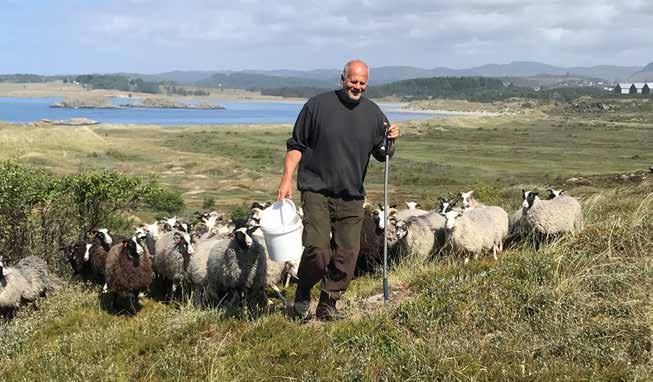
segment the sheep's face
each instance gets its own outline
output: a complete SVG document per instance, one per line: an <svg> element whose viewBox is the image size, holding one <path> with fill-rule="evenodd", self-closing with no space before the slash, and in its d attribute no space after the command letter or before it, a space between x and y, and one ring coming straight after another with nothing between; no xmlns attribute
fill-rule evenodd
<svg viewBox="0 0 653 382"><path fill-rule="evenodd" d="M104 229L99 229L96 234L96 236L103 244L107 246L111 246L113 242L108 230L109 229L102 228Z"/></svg>
<svg viewBox="0 0 653 382"><path fill-rule="evenodd" d="M407 223L402 220L399 220L395 222L397 240L399 240L403 238L407 235L408 231L408 227Z"/></svg>
<svg viewBox="0 0 653 382"><path fill-rule="evenodd" d="M250 227L261 224L260 223L261 217L262 217L263 209L257 207L253 208L252 208L250 213L249 218L246 223L246 226ZM254 203L257 204L259 203Z"/></svg>
<svg viewBox="0 0 653 382"><path fill-rule="evenodd" d="M535 201L535 200L539 200L538 196L537 198L538 192L522 190L523 201L522 206L522 207L526 209L532 207Z"/></svg>
<svg viewBox="0 0 653 382"><path fill-rule="evenodd" d="M473 191L464 192L460 194L460 198L461 198L463 204L463 208L467 209L468 208L472 208L476 206L476 203L474 191L472 190Z"/></svg>
<svg viewBox="0 0 653 382"><path fill-rule="evenodd" d="M182 232L189 233L189 225L186 223L177 221L173 227L175 229Z"/></svg>
<svg viewBox="0 0 653 382"><path fill-rule="evenodd" d="M419 207L419 203L415 202L411 202L407 201L405 202L407 209L412 210L417 209Z"/></svg>
<svg viewBox="0 0 653 382"><path fill-rule="evenodd" d="M459 218L461 217L463 213L459 211L452 211L454 210L444 213L440 214L445 217L446 222L445 223L445 229L450 230L454 229L455 226L458 219Z"/></svg>
<svg viewBox="0 0 653 382"><path fill-rule="evenodd" d="M175 227L175 226L177 223L177 217L175 216L171 218L165 218L165 223L171 228Z"/></svg>
<svg viewBox="0 0 653 382"><path fill-rule="evenodd" d="M258 227L257 225L256 227L248 228L245 227L239 228L233 231L232 235L230 235L231 238L236 240L239 246L243 249L249 249L253 244L252 234Z"/></svg>
<svg viewBox="0 0 653 382"><path fill-rule="evenodd" d="M379 208L373 211L373 219L377 226L379 230L383 231L385 229L384 210L384 206L379 203ZM398 212L396 209L396 205L390 205L388 211L388 221L390 221L391 217L396 216Z"/></svg>
<svg viewBox="0 0 653 382"><path fill-rule="evenodd" d="M138 242L137 236L134 236L129 239L122 240L122 254L126 255L134 261L134 265L137 266L139 265L140 257L144 253L144 249Z"/></svg>
<svg viewBox="0 0 653 382"><path fill-rule="evenodd" d="M447 200L443 198L439 198L439 205L438 212L441 213L445 213L451 211L455 206L457 202L457 198L454 198Z"/></svg>
<svg viewBox="0 0 653 382"><path fill-rule="evenodd" d="M562 190L548 189L547 191L549 194L548 199L550 200L560 196L564 194L564 190Z"/></svg>
<svg viewBox="0 0 653 382"><path fill-rule="evenodd" d="M144 237L148 234L150 234L154 240L158 240L159 236L159 224L160 223L156 222L155 223L142 225L136 232L139 232L140 229L143 233Z"/></svg>
<svg viewBox="0 0 653 382"><path fill-rule="evenodd" d="M92 244L86 243L85 246L85 250L84 254L83 259L85 262L89 261L90 257L90 249L92 246Z"/></svg>
<svg viewBox="0 0 653 382"><path fill-rule="evenodd" d="M5 267L4 265L2 256L0 256L0 279L4 278L6 274L5 271Z"/></svg>
<svg viewBox="0 0 653 382"><path fill-rule="evenodd" d="M179 251L182 255L187 256L192 255L194 252L193 247L191 243L191 238L189 234L185 233L178 232L174 234L174 239L177 247Z"/></svg>

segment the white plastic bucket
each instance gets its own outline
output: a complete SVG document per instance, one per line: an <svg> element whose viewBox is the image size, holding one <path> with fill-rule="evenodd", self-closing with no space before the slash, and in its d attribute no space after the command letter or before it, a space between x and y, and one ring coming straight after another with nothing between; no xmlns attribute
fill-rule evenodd
<svg viewBox="0 0 653 382"><path fill-rule="evenodd" d="M281 262L297 260L301 257L303 251L302 242L302 238L303 226L301 217L298 215L295 204L289 198L282 201L278 201L263 211L260 222L260 227L264 235L266 244L271 260Z"/></svg>

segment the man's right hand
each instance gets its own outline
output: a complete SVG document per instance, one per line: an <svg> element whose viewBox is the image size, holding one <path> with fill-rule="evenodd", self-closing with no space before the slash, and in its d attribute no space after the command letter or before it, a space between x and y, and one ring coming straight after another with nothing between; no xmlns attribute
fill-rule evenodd
<svg viewBox="0 0 653 382"><path fill-rule="evenodd" d="M277 201L280 201L286 198L292 199L292 181L287 181L283 178L279 186L277 197Z"/></svg>

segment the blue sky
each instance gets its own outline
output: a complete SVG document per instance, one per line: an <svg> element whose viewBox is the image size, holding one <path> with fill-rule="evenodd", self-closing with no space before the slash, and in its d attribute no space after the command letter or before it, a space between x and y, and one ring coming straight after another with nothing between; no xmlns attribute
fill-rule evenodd
<svg viewBox="0 0 653 382"><path fill-rule="evenodd" d="M518 60L538 61L561 66L584 66L606 64L641 66L653 61L653 0L606 1L602 0L537 1L533 0L366 0L357 2L340 0L293 0L276 2L257 0L212 1L206 0L160 1L140 0L103 1L59 0L0 0L0 73L27 73L50 74L128 72L154 73L173 70L301 69L338 68L349 58L363 58L373 66L406 65L430 68L441 66L459 68Z"/></svg>

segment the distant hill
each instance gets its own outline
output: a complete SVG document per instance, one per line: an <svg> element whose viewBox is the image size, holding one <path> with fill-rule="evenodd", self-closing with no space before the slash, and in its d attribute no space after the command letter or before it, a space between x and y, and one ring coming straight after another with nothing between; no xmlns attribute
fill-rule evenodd
<svg viewBox="0 0 653 382"><path fill-rule="evenodd" d="M256 90L267 88L302 87L309 87L313 86L329 88L335 85L327 81L320 81L311 79L296 77L289 77L275 76L255 73L236 72L232 73L218 73L214 74L208 78L195 82L194 85L208 87L217 87Z"/></svg>
<svg viewBox="0 0 653 382"><path fill-rule="evenodd" d="M629 77L628 76L627 82L653 82L653 62L647 65L641 70L633 74Z"/></svg>
<svg viewBox="0 0 653 382"><path fill-rule="evenodd" d="M455 69L444 67L429 69L407 66L389 66L375 67L371 68L370 85L379 85L404 80L418 78L476 76L504 78L502 77L564 76L567 75L612 81L623 81L642 69L640 67L605 65L586 67L559 67L538 62L520 61L514 61L506 64L488 64L476 67L461 69ZM227 72L193 71L176 71L152 75L142 75L143 79L151 81L169 80L188 85L199 85L213 82L208 78L213 75L230 76L237 75L238 82L247 82L249 87L254 83L256 88L270 88L265 84L275 81L267 77L278 77L285 78L278 87L297 86L332 88L339 85L340 69L292 70L280 69L282 70L250 70ZM288 85L291 83L301 83L301 85ZM248 81L247 76L254 76Z"/></svg>

